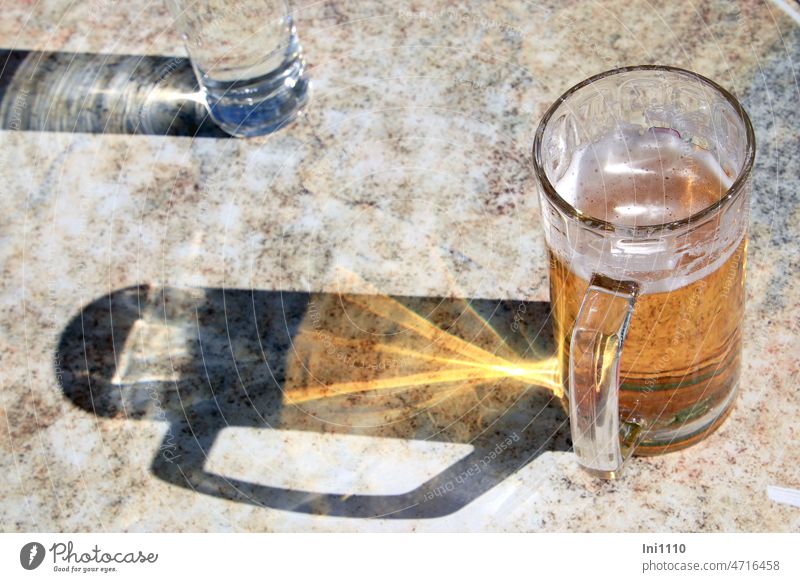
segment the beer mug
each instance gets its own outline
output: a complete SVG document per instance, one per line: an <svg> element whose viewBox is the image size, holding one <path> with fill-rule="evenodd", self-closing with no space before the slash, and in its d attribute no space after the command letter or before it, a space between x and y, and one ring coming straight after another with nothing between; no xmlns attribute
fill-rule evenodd
<svg viewBox="0 0 800 582"><path fill-rule="evenodd" d="M574 449L581 466L600 478L615 478L629 454L659 454L692 445L716 430L731 410L739 384L750 180L756 150L752 124L740 103L720 85L691 71L661 66L637 66L617 69L596 75L571 88L547 110L534 136L533 155L549 262L551 308Z"/></svg>

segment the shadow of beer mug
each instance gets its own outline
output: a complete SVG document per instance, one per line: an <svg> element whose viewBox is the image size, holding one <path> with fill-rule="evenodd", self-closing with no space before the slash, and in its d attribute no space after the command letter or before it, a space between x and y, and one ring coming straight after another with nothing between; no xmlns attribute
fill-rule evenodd
<svg viewBox="0 0 800 582"><path fill-rule="evenodd" d="M84 307L63 332L60 347L64 392L77 406L100 416L164 421L169 426L150 468L155 477L193 491L248 504L318 515L403 518L443 516L460 509L546 451L569 449L546 303L228 289L196 289L141 286L119 290Z"/></svg>

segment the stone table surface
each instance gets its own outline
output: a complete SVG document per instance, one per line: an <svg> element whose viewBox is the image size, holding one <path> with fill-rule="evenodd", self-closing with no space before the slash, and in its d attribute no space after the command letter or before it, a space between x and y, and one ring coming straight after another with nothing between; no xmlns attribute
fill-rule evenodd
<svg viewBox="0 0 800 582"><path fill-rule="evenodd" d="M678 0L427 2L301 1L292 6L314 86L309 107L300 120L272 135L244 140L81 131L30 131L16 123L36 101L33 93L15 95L1 139L0 256L0 529L7 531L297 531L799 531L800 508L769 498L768 487L800 489L798 354L800 350L800 124L797 117L800 10L795 2ZM757 132L741 394L728 421L705 441L680 453L631 460L619 482L597 482L577 469L565 431L565 420L549 389L546 262L529 153L536 123L548 105L570 85L619 64L666 63L697 71L732 89L750 113ZM1 48L96 55L184 55L164 3L44 0L4 4L0 21ZM41 109L57 118L58 106Z"/></svg>

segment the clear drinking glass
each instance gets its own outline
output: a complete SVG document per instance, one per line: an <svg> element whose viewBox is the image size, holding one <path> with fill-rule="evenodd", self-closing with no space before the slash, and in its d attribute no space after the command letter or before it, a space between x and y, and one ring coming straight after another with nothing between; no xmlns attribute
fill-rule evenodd
<svg viewBox="0 0 800 582"><path fill-rule="evenodd" d="M307 101L308 85L302 52L287 4L284 0L167 0L180 29L196 75L214 121L229 134L236 136L251 136L264 134L279 129L295 117Z"/></svg>
<svg viewBox="0 0 800 582"><path fill-rule="evenodd" d="M711 433L729 413L738 389L740 362L750 176L755 154L754 132L745 110L728 91L700 75L673 67L639 66L608 71L577 84L556 101L542 119L535 136L533 154L550 265L551 303L574 448L581 466L602 478L615 478L628 454L658 454L691 445Z"/></svg>

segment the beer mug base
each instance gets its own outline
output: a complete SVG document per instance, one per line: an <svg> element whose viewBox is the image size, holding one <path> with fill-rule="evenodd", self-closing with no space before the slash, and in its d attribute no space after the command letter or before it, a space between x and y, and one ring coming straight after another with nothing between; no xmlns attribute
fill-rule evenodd
<svg viewBox="0 0 800 582"><path fill-rule="evenodd" d="M657 430L644 433L640 441L633 446L632 456L654 456L674 452L688 448L704 440L718 429L729 416L734 406L738 392L738 384L729 394L727 399L714 411L698 419L696 423L690 423L678 428Z"/></svg>

